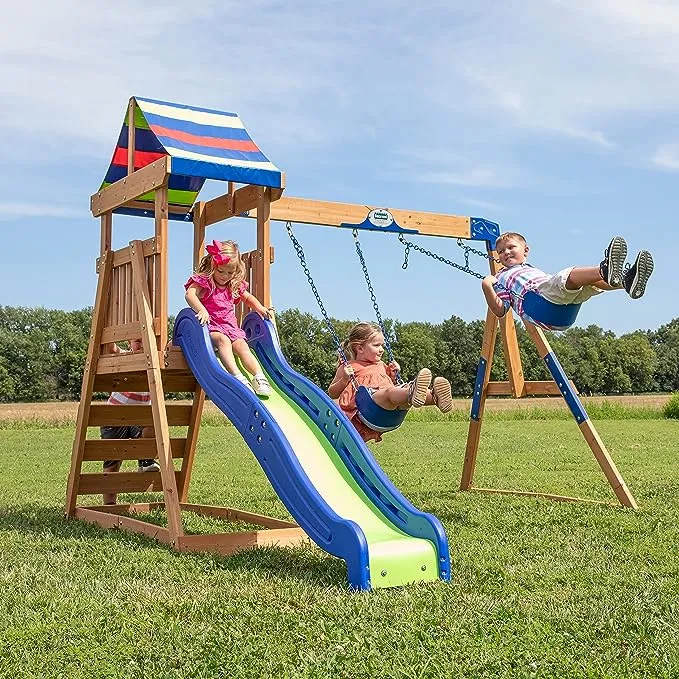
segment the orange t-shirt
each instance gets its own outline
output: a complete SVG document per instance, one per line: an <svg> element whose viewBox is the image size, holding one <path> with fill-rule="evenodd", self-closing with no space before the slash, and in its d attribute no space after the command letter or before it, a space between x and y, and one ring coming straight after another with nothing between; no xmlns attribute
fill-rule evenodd
<svg viewBox="0 0 679 679"><path fill-rule="evenodd" d="M394 386L395 382L395 375L392 369L382 361L375 363L369 363L350 359L349 364L353 369L358 385L367 387L376 390L382 388ZM380 433L368 428L357 416L357 409L355 400L356 392L356 387L351 379L338 398L338 404L365 441L372 440L379 441L383 438Z"/></svg>

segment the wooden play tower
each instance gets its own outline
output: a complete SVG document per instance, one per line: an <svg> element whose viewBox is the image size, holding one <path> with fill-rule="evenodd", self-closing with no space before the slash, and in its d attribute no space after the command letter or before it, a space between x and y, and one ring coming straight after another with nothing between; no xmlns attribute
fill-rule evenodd
<svg viewBox="0 0 679 679"><path fill-rule="evenodd" d="M85 366L67 490L65 515L97 524L146 534L181 551L214 551L227 554L247 546L298 543L305 535L294 523L230 508L189 504L187 500L205 395L186 364L181 351L168 345L168 221L192 219L194 234L193 265L197 264L203 252L206 226L254 209L257 214L257 249L244 255L252 292L270 306L270 265L273 254L270 244L269 219L270 203L281 197L285 177L257 148L236 115L132 97L109 171L100 190L91 197L91 211L101 222L100 254L97 260L98 279L87 358ZM153 217L155 226L153 238L131 241L127 247L111 250L113 213ZM263 527L267 530L201 535L185 534L182 524L182 510ZM83 472L83 462L158 458L161 472ZM94 504L78 505L78 497L108 493L144 493L162 490L164 501L108 505ZM128 425L152 426L155 438L104 440L88 437L88 427ZM92 401L95 393L112 391L151 392L151 404L118 406ZM208 202L193 202L207 178L228 181L228 193ZM110 344L142 338L143 353L112 354ZM137 515L164 508L167 519L166 528L140 519ZM165 399L172 392L191 392L192 405L179 404ZM191 131L195 123L212 134L208 139ZM170 427L185 427L185 436L170 437Z"/></svg>

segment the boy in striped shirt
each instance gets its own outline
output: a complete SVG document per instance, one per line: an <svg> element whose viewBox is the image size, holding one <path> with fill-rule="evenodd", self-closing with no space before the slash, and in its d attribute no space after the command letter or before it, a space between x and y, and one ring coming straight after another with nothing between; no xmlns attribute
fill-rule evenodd
<svg viewBox="0 0 679 679"><path fill-rule="evenodd" d="M101 426L100 431L101 439L123 439L154 438L154 432L153 427L144 427L132 425L126 426ZM111 392L107 403L111 405L137 405L150 403L151 397L150 392ZM138 472L152 472L161 470L155 459L140 459L138 463ZM123 460L104 460L103 465L104 472L119 472ZM103 493L103 504L116 504L117 496L113 493ZM129 352L141 351L143 347L141 340L131 340ZM116 344L111 344L113 353L128 353Z"/></svg>
<svg viewBox="0 0 679 679"><path fill-rule="evenodd" d="M605 252L604 259L598 267L569 267L552 276L526 262L530 249L524 237L515 231L500 234L496 242L496 251L503 268L496 276L491 275L484 277L482 289L490 310L498 317L504 316L511 306L524 321L549 330L561 330L565 328L546 325L528 316L523 310L523 296L531 291L556 304L579 304L606 290L625 289L634 300L644 295L646 285L654 266L651 253L646 250L640 251L632 265L625 266L628 245L620 235L613 238Z"/></svg>

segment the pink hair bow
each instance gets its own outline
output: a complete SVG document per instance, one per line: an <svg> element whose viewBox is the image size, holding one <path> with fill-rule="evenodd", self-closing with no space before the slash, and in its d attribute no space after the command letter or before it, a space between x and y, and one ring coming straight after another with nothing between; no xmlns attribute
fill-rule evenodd
<svg viewBox="0 0 679 679"><path fill-rule="evenodd" d="M212 244L205 246L208 254L212 255L213 262L215 266L219 266L224 265L229 263L231 257L221 252L223 245L221 241L213 240Z"/></svg>

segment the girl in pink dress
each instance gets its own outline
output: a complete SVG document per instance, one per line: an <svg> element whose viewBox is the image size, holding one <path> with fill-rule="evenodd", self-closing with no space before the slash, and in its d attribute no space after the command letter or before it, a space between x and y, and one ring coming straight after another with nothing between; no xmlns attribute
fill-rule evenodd
<svg viewBox="0 0 679 679"><path fill-rule="evenodd" d="M358 386L367 386L375 403L387 410L406 409L428 405L436 405L444 414L452 409L451 385L448 380L442 377L437 377L432 381L432 372L427 368L421 369L413 381L407 384L396 385L396 374L400 371L400 367L395 361L387 365L381 360L384 350L384 337L379 326L372 323L358 323L351 328L348 339L341 345L349 361L346 364L340 361L335 375L327 391L330 396L337 401L360 435L365 441L374 440L378 443L382 438L380 433L371 429L359 419L355 398Z"/></svg>
<svg viewBox="0 0 679 679"><path fill-rule="evenodd" d="M235 313L235 304L242 302L265 318L269 318L271 310L267 308L254 296L248 292L245 280L245 268L237 244L232 241L215 241L205 249L209 252L201 260L196 274L192 275L185 285L185 298L188 304L196 313L196 317L203 326L207 322L213 344L226 370L261 396L270 396L271 389L267 379L246 341L244 332L238 325ZM251 382L241 372L233 354L239 358L247 371L253 376Z"/></svg>

